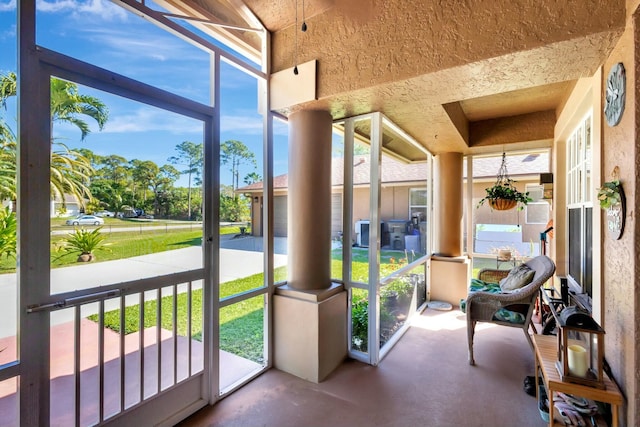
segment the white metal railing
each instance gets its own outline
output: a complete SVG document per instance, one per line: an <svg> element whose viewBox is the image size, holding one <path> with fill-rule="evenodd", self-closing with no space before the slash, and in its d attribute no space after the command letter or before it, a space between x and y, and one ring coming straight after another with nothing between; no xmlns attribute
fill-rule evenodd
<svg viewBox="0 0 640 427"><path fill-rule="evenodd" d="M196 349L192 338L194 331L202 330L203 325L194 325L194 292L202 292L200 282L203 278L203 269L117 285L113 285L110 289L94 288L97 292L85 291L80 295L59 295L57 300L29 308L31 312L42 310L71 310L73 327L73 387L65 392L74 394L73 409L52 406L52 425L55 419L66 420L75 425L99 424L169 390L203 371L204 364L203 345ZM96 323L97 342L93 347L84 330L87 318ZM87 404L83 407L83 396L95 381L98 391L97 403L87 399ZM97 351L97 366L86 366L87 354ZM128 313L138 309L137 325L132 325ZM138 330L137 340L127 340L126 336L130 329ZM118 345L117 355L113 357L113 347L110 352L111 358L105 355L112 345ZM184 299L184 309L178 310L179 299ZM154 303L156 308L152 315L148 311ZM120 376L115 387L113 375ZM52 370L52 383L57 380ZM51 342L56 339L52 330ZM154 327L155 331L152 335L149 330ZM179 324L185 325L179 331ZM156 317L154 322L149 316Z"/></svg>

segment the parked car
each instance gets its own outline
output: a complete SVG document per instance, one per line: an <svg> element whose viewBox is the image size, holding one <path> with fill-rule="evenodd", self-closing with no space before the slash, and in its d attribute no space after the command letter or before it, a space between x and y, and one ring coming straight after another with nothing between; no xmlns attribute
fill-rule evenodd
<svg viewBox="0 0 640 427"><path fill-rule="evenodd" d="M104 220L98 216L92 215L81 215L77 217L70 219L66 221L66 225L104 225Z"/></svg>
<svg viewBox="0 0 640 427"><path fill-rule="evenodd" d="M104 211L99 211L94 213L93 215L100 217L115 217L115 213L110 211L102 210Z"/></svg>

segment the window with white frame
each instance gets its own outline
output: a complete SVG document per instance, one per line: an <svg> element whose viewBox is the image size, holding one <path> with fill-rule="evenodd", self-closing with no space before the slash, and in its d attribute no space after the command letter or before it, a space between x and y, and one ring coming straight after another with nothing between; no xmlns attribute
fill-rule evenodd
<svg viewBox="0 0 640 427"><path fill-rule="evenodd" d="M419 217L419 222L426 221L427 215L427 188L411 188L409 196L409 213L410 219L415 217Z"/></svg>
<svg viewBox="0 0 640 427"><path fill-rule="evenodd" d="M567 145L567 156L568 162L567 166L568 174L567 180L568 184L567 199L568 205L591 203L592 197L590 189L592 180L591 174L592 138L591 129L592 117L590 113L579 125L569 138Z"/></svg>
<svg viewBox="0 0 640 427"><path fill-rule="evenodd" d="M592 116L590 112L579 124L567 141L567 216L568 220L567 233L569 269L569 277L577 284L581 291L591 296L592 286L592 234L593 227L592 220L593 216L592 193L591 187L592 181L591 171L592 159Z"/></svg>

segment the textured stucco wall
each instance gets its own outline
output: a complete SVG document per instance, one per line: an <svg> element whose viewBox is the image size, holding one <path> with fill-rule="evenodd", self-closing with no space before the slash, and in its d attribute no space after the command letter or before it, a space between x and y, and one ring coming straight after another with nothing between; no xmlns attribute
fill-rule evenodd
<svg viewBox="0 0 640 427"><path fill-rule="evenodd" d="M625 1L571 0L561 2L530 0L478 0L459 2L382 0L354 1L360 13L348 16L342 3L307 20L310 29L303 34L298 31L298 63L318 59L317 100L292 107L292 110L310 108L328 110L335 119L376 111L381 111L435 154L452 151L469 152L465 138L454 125L442 105L454 102L545 85L592 75L609 53L618 38L625 19ZM272 72L292 67L295 60L294 25L273 33L272 41Z"/></svg>
<svg viewBox="0 0 640 427"><path fill-rule="evenodd" d="M535 0L478 0L462 2L444 2L433 0L410 2L398 0L375 0L360 2L360 17L356 23L341 7L335 7L308 20L309 30L298 37L298 63L318 58L320 67L319 96L347 91L420 75L514 52L530 49L596 32L609 30L624 18L624 1L570 0L559 2L542 2ZM293 26L273 34L273 70L278 71L292 66L294 59L294 39Z"/></svg>
<svg viewBox="0 0 640 427"><path fill-rule="evenodd" d="M638 337L639 324L638 305L639 283L640 272L637 259L640 252L635 219L638 208L638 198L636 191L640 163L636 141L640 119L636 89L637 69L640 62L640 31L637 27L638 23L638 13L636 13L609 58L604 64L603 77L605 82L611 67L618 62L624 62L627 76L627 91L625 112L620 123L614 128L604 124L603 133L602 172L604 181L611 180L611 171L617 166L620 171L620 179L627 197L627 211L625 232L620 240L612 240L605 232L602 237L604 326L606 331L605 348L605 355L613 371L613 375L627 397L627 406L623 420L626 426L638 425L640 418L638 412L638 382L640 374L637 369L640 344Z"/></svg>

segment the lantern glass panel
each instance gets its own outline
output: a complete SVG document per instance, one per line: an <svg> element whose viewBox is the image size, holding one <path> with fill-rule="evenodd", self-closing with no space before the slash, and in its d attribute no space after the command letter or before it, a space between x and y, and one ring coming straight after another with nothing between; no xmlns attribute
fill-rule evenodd
<svg viewBox="0 0 640 427"><path fill-rule="evenodd" d="M591 349L591 341L588 333L576 330L568 330L567 353L567 362L569 373L569 375L580 378L587 378L592 358Z"/></svg>

